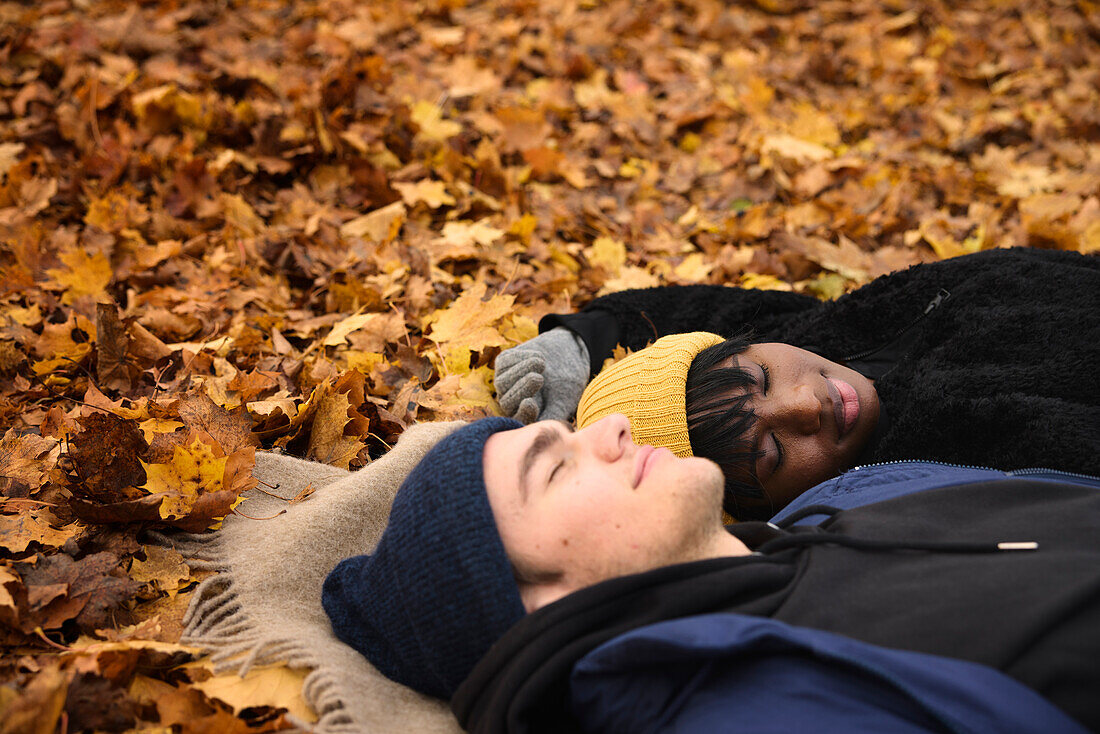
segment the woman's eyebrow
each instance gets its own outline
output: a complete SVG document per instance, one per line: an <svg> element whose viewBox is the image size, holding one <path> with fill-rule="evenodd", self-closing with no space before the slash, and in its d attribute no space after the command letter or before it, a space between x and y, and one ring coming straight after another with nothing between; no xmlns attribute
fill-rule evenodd
<svg viewBox="0 0 1100 734"><path fill-rule="evenodd" d="M561 440L561 433L548 425L542 427L532 442L525 451L520 463L519 476L519 488L521 503L526 504L528 496L528 477L531 469L541 455Z"/></svg>

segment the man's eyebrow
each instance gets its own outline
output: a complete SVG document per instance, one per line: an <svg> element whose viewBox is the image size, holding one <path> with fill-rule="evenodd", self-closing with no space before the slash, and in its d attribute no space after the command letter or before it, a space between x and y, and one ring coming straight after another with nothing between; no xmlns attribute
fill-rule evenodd
<svg viewBox="0 0 1100 734"><path fill-rule="evenodd" d="M537 435L524 453L520 463L519 476L519 487L521 502L526 504L528 496L528 488L527 481L529 473L534 464L542 453L549 449L562 439L560 432L547 425L542 427Z"/></svg>

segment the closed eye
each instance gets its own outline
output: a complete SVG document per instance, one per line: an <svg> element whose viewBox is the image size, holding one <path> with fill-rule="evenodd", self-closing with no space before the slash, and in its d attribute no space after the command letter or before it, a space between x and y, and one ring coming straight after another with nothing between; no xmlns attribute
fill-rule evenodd
<svg viewBox="0 0 1100 734"><path fill-rule="evenodd" d="M547 486L551 484L558 473L560 469L564 468L564 462L558 461L552 468L546 481Z"/></svg>
<svg viewBox="0 0 1100 734"><path fill-rule="evenodd" d="M762 388L762 394L767 395L770 389L771 384L770 371L766 365L760 364L763 375Z"/></svg>

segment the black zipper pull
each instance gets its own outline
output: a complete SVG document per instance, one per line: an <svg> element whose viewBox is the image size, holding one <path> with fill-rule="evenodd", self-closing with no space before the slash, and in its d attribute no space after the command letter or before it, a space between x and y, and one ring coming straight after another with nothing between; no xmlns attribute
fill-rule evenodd
<svg viewBox="0 0 1100 734"><path fill-rule="evenodd" d="M951 297L951 294L945 289L941 288L935 298L930 301L924 310L924 315L926 316L944 301Z"/></svg>

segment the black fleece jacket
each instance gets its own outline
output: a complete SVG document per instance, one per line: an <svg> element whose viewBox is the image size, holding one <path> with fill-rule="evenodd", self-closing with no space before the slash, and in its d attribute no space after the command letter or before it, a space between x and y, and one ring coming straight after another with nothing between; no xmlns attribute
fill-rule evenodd
<svg viewBox="0 0 1100 734"><path fill-rule="evenodd" d="M731 337L750 329L755 342L779 341L809 349L872 377L889 421L863 458L868 461L923 459L1009 470L1037 466L1100 475L1100 258L1065 252L1012 249L988 251L940 262L920 265L880 278L836 300L824 302L798 294L714 286L667 287L625 291L596 299L577 314L548 316L539 324L542 331L562 325L584 338L595 371L617 343L636 350L666 334L700 330Z"/></svg>

